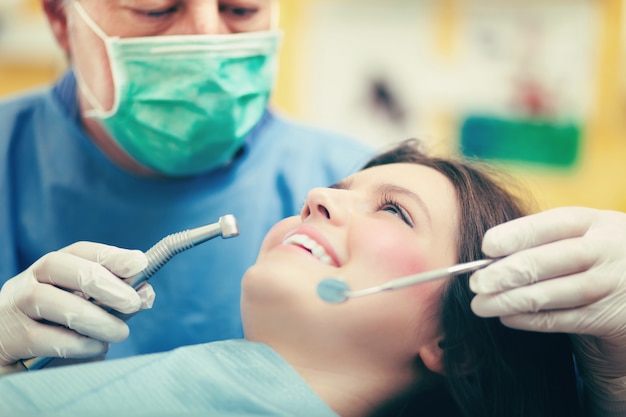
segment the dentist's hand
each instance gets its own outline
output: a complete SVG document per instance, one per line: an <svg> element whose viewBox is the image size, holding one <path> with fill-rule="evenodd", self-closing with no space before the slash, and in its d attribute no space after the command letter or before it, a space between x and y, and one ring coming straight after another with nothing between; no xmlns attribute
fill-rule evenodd
<svg viewBox="0 0 626 417"><path fill-rule="evenodd" d="M129 329L125 322L86 299L92 298L106 306L125 314L130 314L152 306L154 291L147 282L137 292L119 278L130 277L147 267L147 257L140 251L133 251L91 242L80 242L44 256L23 272L6 282L0 291L0 367L11 365L19 360L39 356L53 357L84 358L99 356L107 351L109 342L120 342L128 337Z"/></svg>
<svg viewBox="0 0 626 417"><path fill-rule="evenodd" d="M472 309L478 316L489 317L500 316L503 323L510 327L537 331L571 333L579 365L584 378L586 392L591 395L595 415L625 415L626 411L626 213L577 207L567 207L554 209L512 221L489 230L483 239L483 251L487 257L506 257L473 274L469 284L477 295L472 302Z"/></svg>

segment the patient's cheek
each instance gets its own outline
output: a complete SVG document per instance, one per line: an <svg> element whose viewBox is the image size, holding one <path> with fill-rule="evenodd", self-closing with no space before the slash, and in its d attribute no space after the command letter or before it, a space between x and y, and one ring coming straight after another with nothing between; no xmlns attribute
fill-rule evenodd
<svg viewBox="0 0 626 417"><path fill-rule="evenodd" d="M423 254L417 254L411 253L400 254L396 253L391 255L390 262L398 268L394 270L396 276L402 276L409 275L425 271L431 269L428 265L428 261L424 258Z"/></svg>
<svg viewBox="0 0 626 417"><path fill-rule="evenodd" d="M372 248L372 253L373 259L379 259L380 263L386 265L391 275L398 277L412 274L424 271L433 268L429 266L432 262L426 254L426 252L416 240L414 237L405 240L401 240L392 236L386 236L382 232L376 240L376 246ZM404 244L401 242L408 242Z"/></svg>

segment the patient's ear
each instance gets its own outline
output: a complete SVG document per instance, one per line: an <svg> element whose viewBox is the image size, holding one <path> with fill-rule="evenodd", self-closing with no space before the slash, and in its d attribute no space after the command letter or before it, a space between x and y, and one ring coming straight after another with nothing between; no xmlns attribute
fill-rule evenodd
<svg viewBox="0 0 626 417"><path fill-rule="evenodd" d="M445 375L445 372L443 362L443 350L441 346L442 338L436 338L427 344L422 346L418 352L419 356L424 364L429 370L433 372L441 375Z"/></svg>

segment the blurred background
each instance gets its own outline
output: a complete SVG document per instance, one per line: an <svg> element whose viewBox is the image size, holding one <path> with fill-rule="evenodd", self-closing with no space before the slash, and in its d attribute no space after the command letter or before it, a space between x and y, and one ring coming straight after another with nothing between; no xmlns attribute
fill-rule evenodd
<svg viewBox="0 0 626 417"><path fill-rule="evenodd" d="M279 111L303 122L348 134L381 148L408 137L421 138L436 152L482 157L512 173L534 194L541 209L565 205L581 205L626 211L626 12L622 0L281 0L281 26L285 33L273 106ZM52 37L41 10L40 0L1 0L0 5L0 98L32 88L41 88L56 79L68 66Z"/></svg>

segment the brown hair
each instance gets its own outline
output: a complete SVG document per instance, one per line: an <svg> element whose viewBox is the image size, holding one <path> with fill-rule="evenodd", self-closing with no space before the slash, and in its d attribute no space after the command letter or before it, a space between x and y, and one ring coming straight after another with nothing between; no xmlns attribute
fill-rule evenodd
<svg viewBox="0 0 626 417"><path fill-rule="evenodd" d="M444 385L426 396L420 396L404 406L403 415L411 415L413 410L419 410L419 415L482 417L573 417L578 415L578 401L572 352L567 335L531 332L512 329L502 325L498 318L486 319L475 316L469 307L473 294L469 288L469 273L449 280L442 296L441 325L445 340L441 344L446 377ZM429 167L445 175L451 182L456 190L459 207L459 239L457 243L458 262L466 262L482 258L481 244L485 232L496 225L529 214L528 202L512 191L510 179L483 162L459 158L431 157L422 152L417 141L408 140L370 160L363 169L375 166L394 163L413 163ZM444 404L445 398L452 399L455 407Z"/></svg>

